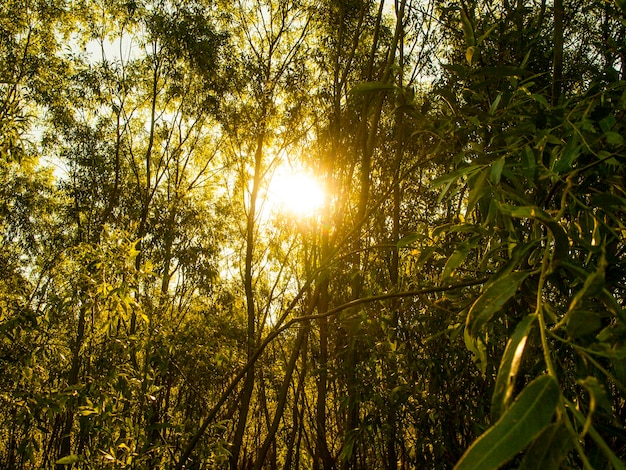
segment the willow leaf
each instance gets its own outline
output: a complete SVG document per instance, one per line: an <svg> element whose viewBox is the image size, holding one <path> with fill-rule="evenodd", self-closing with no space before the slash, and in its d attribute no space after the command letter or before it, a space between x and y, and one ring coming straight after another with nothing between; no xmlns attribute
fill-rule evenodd
<svg viewBox="0 0 626 470"><path fill-rule="evenodd" d="M522 272L513 272L501 276L491 283L487 285L480 297L474 302L468 314L467 321L471 336L476 336L483 325L484 325L498 312L502 309L505 304L516 292L518 288L528 276L528 273Z"/></svg>
<svg viewBox="0 0 626 470"><path fill-rule="evenodd" d="M509 340L500 364L496 380L493 397L492 396L491 414L494 419L499 417L506 408L511 398L515 378L523 353L527 338L537 317L535 313L524 318L517 326L513 334Z"/></svg>
<svg viewBox="0 0 626 470"><path fill-rule="evenodd" d="M490 428L473 443L455 466L455 470L492 470L496 469L508 461L529 444L545 427L549 425L559 400L560 390L557 382L552 376L544 375L531 382L519 395L507 412Z"/></svg>

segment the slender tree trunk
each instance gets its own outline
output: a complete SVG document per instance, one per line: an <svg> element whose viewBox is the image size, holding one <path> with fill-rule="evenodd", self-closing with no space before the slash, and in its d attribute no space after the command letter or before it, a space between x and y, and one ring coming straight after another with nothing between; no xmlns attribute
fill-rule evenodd
<svg viewBox="0 0 626 470"><path fill-rule="evenodd" d="M554 41L553 64L552 97L552 105L556 106L560 100L562 92L563 70L563 58L564 36L564 13L563 0L554 0Z"/></svg>
<svg viewBox="0 0 626 470"><path fill-rule="evenodd" d="M283 415L292 378L298 358L301 352L305 347L306 342L310 326L306 323L300 327L285 373L282 386L280 390L275 413L267 435L261 448L258 453L254 470L262 470L265 459L270 448L275 439L276 433Z"/></svg>
<svg viewBox="0 0 626 470"><path fill-rule="evenodd" d="M86 313L87 307L82 304L79 310L79 315L76 335L72 355L72 359L70 371L68 377L68 387L72 387L78 384L81 362L80 355L81 349L84 342L85 333ZM74 425L74 404L70 400L65 411L61 431L61 438L57 454L58 459L59 458L71 455L72 433ZM67 468L67 465L57 465L56 468L61 469Z"/></svg>
<svg viewBox="0 0 626 470"><path fill-rule="evenodd" d="M247 312L247 328L246 332L247 342L247 356L249 360L256 350L256 318L255 297L253 287L253 270L257 204L262 176L262 165L264 146L264 134L258 136L255 154L255 167L252 187L247 217L246 238L246 250L244 274L244 284ZM230 468L236 470L245 432L250 403L253 392L255 379L255 366L252 366L246 375L241 396L239 410L239 417L234 437L231 451Z"/></svg>
<svg viewBox="0 0 626 470"><path fill-rule="evenodd" d="M11 411L11 421L13 424L9 430L9 438L7 446L7 455L5 463L7 468L13 468L15 465L15 458L17 449L16 438L15 438L17 421L15 418L16 414L15 407Z"/></svg>
<svg viewBox="0 0 626 470"><path fill-rule="evenodd" d="M333 470L334 462L329 450L327 441L326 410L328 379L328 367L329 321L327 317L323 317L318 320L319 336L319 352L317 386L317 397L315 413L316 431L315 453L313 465L314 469L319 468L320 461L324 470ZM324 219L322 224L321 247L321 265L326 266L330 252L329 235L330 216L327 201L327 206L324 212ZM329 274L327 270L322 275L319 284L319 294L317 298L317 310L321 315L329 310ZM332 175L332 167L329 160L327 171L327 186L331 187L330 182Z"/></svg>
<svg viewBox="0 0 626 470"><path fill-rule="evenodd" d="M330 128L331 150L325 161L326 179L327 188L333 187L334 161L343 154L342 135L342 100L348 77L358 47L363 24L365 20L365 4L361 5L356 31L352 40L348 45L346 26L347 15L344 3L339 2L337 6L338 12L337 47L334 54L333 65L333 113ZM329 358L328 354L329 338L329 320L326 316L318 319L319 335L319 353L317 387L317 397L315 414L316 434L313 468L317 470L321 467L325 470L335 470L335 462L328 447L327 436L327 403ZM328 201L324 213L322 224L321 251L321 265L326 267L331 251L329 228L332 222L330 215L330 201ZM329 271L321 274L320 287L320 292L317 309L320 314L327 312L329 307ZM345 64L340 61L343 57Z"/></svg>
<svg viewBox="0 0 626 470"><path fill-rule="evenodd" d="M302 353L303 363L298 383L294 398L292 410L292 421L293 425L286 447L286 456L284 466L284 470L290 470L293 466L293 458L295 453L299 453L299 445L296 446L297 439L301 432L303 425L303 411L299 405L299 401L304 397L305 390L304 386L307 375L307 370L306 353Z"/></svg>
<svg viewBox="0 0 626 470"><path fill-rule="evenodd" d="M401 187L400 174L404 151L404 115L396 112L395 135L395 154L393 170L393 193L392 228L391 239L393 246L391 255L390 282L393 290L399 290L399 251L397 245L400 238L400 221ZM392 351L389 361L388 391L387 427L388 433L386 447L386 466L388 470L396 470L398 465L397 444L397 409L393 392L398 384L398 361ZM403 89L404 83L404 24L405 0L398 0L396 4L396 35L398 39L396 43L398 50L399 70L397 82L399 89ZM397 332L399 316L399 299L393 299L390 306L391 316L389 323L388 336L390 343L395 344L397 340Z"/></svg>
<svg viewBox="0 0 626 470"><path fill-rule="evenodd" d="M323 317L318 320L320 343L317 389L316 415L316 429L317 427L314 467L321 461L323 470L330 470L334 468L334 461L329 451L326 439L327 432L326 425L326 409L328 378L328 317ZM328 311L328 278L324 277L321 282L320 289L320 294L318 304L318 313L324 313Z"/></svg>
<svg viewBox="0 0 626 470"><path fill-rule="evenodd" d="M359 181L359 194L356 223L361 226L355 233L355 238L353 250L356 254L353 261L354 265L359 271L354 277L352 285L352 298L356 299L361 297L364 279L360 273L367 270L361 254L363 244L361 239L362 227L365 222L371 189L371 174L372 160L377 144L378 132L385 96L380 93L372 102L366 102L363 112L363 116L370 114L371 118L363 120L358 134L362 136L361 162ZM360 322L356 322L350 327L347 358L347 373L348 410L346 421L346 430L349 434L360 427L360 391L358 383L357 371L360 360L360 355L357 330L360 326ZM404 0L400 3L394 36L387 52L386 62L379 79L383 83L388 83L392 77L392 71L399 42L402 38L402 19L404 15ZM373 60L378 48L378 37L385 0L380 0L373 45L371 50L368 80L374 80ZM344 466L346 469L357 468L356 452L353 451ZM358 445L354 445L352 449L358 449ZM373 112L368 112L373 107ZM346 440L351 438L346 435Z"/></svg>

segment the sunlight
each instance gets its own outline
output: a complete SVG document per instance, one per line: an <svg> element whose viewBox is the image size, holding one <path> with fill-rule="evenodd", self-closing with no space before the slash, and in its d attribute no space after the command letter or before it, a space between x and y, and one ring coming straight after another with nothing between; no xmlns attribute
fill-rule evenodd
<svg viewBox="0 0 626 470"><path fill-rule="evenodd" d="M311 215L321 208L324 202L325 196L323 188L317 180L309 174L297 172L290 173L279 173L275 175L270 184L268 195L269 203L279 211L286 212L299 217L306 217Z"/></svg>

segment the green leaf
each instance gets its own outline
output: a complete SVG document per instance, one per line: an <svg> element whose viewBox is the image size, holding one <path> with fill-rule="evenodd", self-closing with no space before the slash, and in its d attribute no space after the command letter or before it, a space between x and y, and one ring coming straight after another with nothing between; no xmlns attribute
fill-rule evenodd
<svg viewBox="0 0 626 470"><path fill-rule="evenodd" d="M463 167L443 175L443 176L436 178L431 181L431 186L435 188L449 182L449 181L453 181L463 176L471 177L474 174L484 168L484 165L468 165L470 166Z"/></svg>
<svg viewBox="0 0 626 470"><path fill-rule="evenodd" d="M404 248L408 246L410 246L416 241L425 239L423 235L416 232L411 232L406 235L400 239L397 243L397 247L400 248Z"/></svg>
<svg viewBox="0 0 626 470"><path fill-rule="evenodd" d="M470 336L468 328L464 328L464 342L467 349L474 355L473 360L477 365L483 376L486 372L487 365L488 361L487 358L486 348L483 342L480 338Z"/></svg>
<svg viewBox="0 0 626 470"><path fill-rule="evenodd" d="M498 94L492 103L490 107L489 113L490 115L494 115L497 110L499 105L502 98L502 93L498 93Z"/></svg>
<svg viewBox="0 0 626 470"><path fill-rule="evenodd" d="M614 126L617 122L617 120L613 113L610 113L607 115L598 122L599 125L601 130L606 133L610 131Z"/></svg>
<svg viewBox="0 0 626 470"><path fill-rule="evenodd" d="M496 201L497 200L491 199L489 203L489 207L488 208L486 217L484 221L484 222L486 226L490 226L495 219L497 215L498 211L498 205Z"/></svg>
<svg viewBox="0 0 626 470"><path fill-rule="evenodd" d="M589 435L594 442L607 459L616 470L626 470L626 465L622 462L620 458L616 456L612 450L597 431L593 425L588 423L586 418L577 408L574 404L566 400L566 405L579 424L583 425L588 428L587 431Z"/></svg>
<svg viewBox="0 0 626 470"><path fill-rule="evenodd" d="M559 470L561 461L566 457L569 450L573 445L571 437L565 426L560 422L551 424L544 429L525 453L524 457L518 470Z"/></svg>
<svg viewBox="0 0 626 470"><path fill-rule="evenodd" d="M497 160L493 162L491 166L490 177L490 181L494 184L499 184L501 177L502 171L504 167L506 159L505 157L502 157Z"/></svg>
<svg viewBox="0 0 626 470"><path fill-rule="evenodd" d="M478 56L479 50L478 46L471 46L467 48L466 53L466 59L469 65L471 65L475 63L474 56Z"/></svg>
<svg viewBox="0 0 626 470"><path fill-rule="evenodd" d="M81 458L77 455L70 455L63 457L55 462L56 465L69 465L80 462Z"/></svg>
<svg viewBox="0 0 626 470"><path fill-rule="evenodd" d="M474 30L472 23L464 10L461 10L461 17L462 27L464 34L465 40L468 48L476 45Z"/></svg>
<svg viewBox="0 0 626 470"><path fill-rule="evenodd" d="M436 251L436 247L435 246L431 246L431 247L424 248L420 253L420 254L416 263L416 267L417 269L421 269L428 259L432 257Z"/></svg>
<svg viewBox="0 0 626 470"><path fill-rule="evenodd" d="M622 135L616 132L611 131L604 133L604 137L607 143L611 145L621 146L624 142L624 139Z"/></svg>
<svg viewBox="0 0 626 470"><path fill-rule="evenodd" d="M442 234L447 235L451 233L466 233L476 235L485 236L490 233L482 226L477 224L462 223L458 224L447 223L449 224L443 224L436 227L432 230L432 236L436 237Z"/></svg>
<svg viewBox="0 0 626 470"><path fill-rule="evenodd" d="M466 324L470 331L469 332L471 336L476 336L479 330L497 313L502 309L505 304L516 292L518 288L529 275L525 272L515 272L505 274L499 277L485 286L483 292L480 296L474 303L469 311Z"/></svg>
<svg viewBox="0 0 626 470"><path fill-rule="evenodd" d="M460 77L465 77L467 73L466 69L463 65L457 64L443 64L442 67L446 70ZM450 100L452 97L452 95L445 94L445 95L442 94L443 90L438 90L437 94L441 95L443 97L447 100ZM451 101L455 101L454 99Z"/></svg>
<svg viewBox="0 0 626 470"><path fill-rule="evenodd" d="M499 418L507 407L512 395L515 380L524 350L528 336L533 326L534 322L537 318L537 314L532 314L525 317L517 326L513 334L509 340L500 364L493 393L491 407L491 414L494 419Z"/></svg>
<svg viewBox="0 0 626 470"><path fill-rule="evenodd" d="M583 286L576 294L570 304L566 315L569 317L572 313L577 310L585 298L594 297L602 293L605 283L605 271L607 267L606 257L602 254L597 270L586 277Z"/></svg>
<svg viewBox="0 0 626 470"><path fill-rule="evenodd" d="M547 108L550 106L549 105L545 97L541 95L533 93L529 95L533 100L541 104L543 107Z"/></svg>
<svg viewBox="0 0 626 470"><path fill-rule="evenodd" d="M507 412L490 428L473 443L455 466L455 470L492 470L497 468L508 461L529 444L550 422L554 413L559 400L560 392L557 381L552 376L544 375L531 382L520 394Z"/></svg>
<svg viewBox="0 0 626 470"><path fill-rule="evenodd" d="M484 189L486 178L491 170L487 167L476 176L470 183L471 188L467 203L466 214L466 218L468 218L474 208L476 204L486 193L490 188Z"/></svg>
<svg viewBox="0 0 626 470"><path fill-rule="evenodd" d="M347 462L353 454L354 446L358 436L358 429L348 431L339 455L339 460L342 462Z"/></svg>
<svg viewBox="0 0 626 470"><path fill-rule="evenodd" d="M459 247L450 257L447 261L442 274L442 282L449 280L458 266L464 261L472 247L469 243L462 243Z"/></svg>
<svg viewBox="0 0 626 470"><path fill-rule="evenodd" d="M603 325L602 319L598 313L584 309L574 309L568 313L568 318L566 327L568 336L573 339L576 339L591 335L601 329Z"/></svg>
<svg viewBox="0 0 626 470"><path fill-rule="evenodd" d="M505 214L515 218L536 218L541 209L533 206L514 206L506 204L500 204L500 211Z"/></svg>
<svg viewBox="0 0 626 470"><path fill-rule="evenodd" d="M525 146L522 150L521 154L522 158L522 172L523 174L531 184L534 180L536 169L536 162L534 153L533 149L529 146Z"/></svg>
<svg viewBox="0 0 626 470"><path fill-rule="evenodd" d="M526 218L535 220L546 226L553 235L555 244L552 257L554 265L551 267L554 269L568 259L569 245L569 238L563 227L544 211L536 206L513 206L506 204L500 204L500 211L504 214L516 218L526 219Z"/></svg>
<svg viewBox="0 0 626 470"><path fill-rule="evenodd" d="M559 173L570 170L574 161L578 158L580 154L581 146L577 144L577 139L571 139L565 146L562 151L559 159L555 163L553 168L555 172Z"/></svg>
<svg viewBox="0 0 626 470"><path fill-rule="evenodd" d="M532 49L529 48L524 58L520 67L523 69L524 68L525 68L528 62L531 55Z"/></svg>

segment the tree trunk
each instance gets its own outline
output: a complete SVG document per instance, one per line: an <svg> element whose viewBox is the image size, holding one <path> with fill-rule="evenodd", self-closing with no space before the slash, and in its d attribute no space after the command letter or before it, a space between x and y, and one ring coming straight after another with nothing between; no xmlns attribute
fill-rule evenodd
<svg viewBox="0 0 626 470"><path fill-rule="evenodd" d="M552 97L552 106L556 106L560 100L562 92L563 70L563 58L564 36L564 13L563 0L554 0L554 41L553 64Z"/></svg>
<svg viewBox="0 0 626 470"><path fill-rule="evenodd" d="M264 461L271 446L275 439L275 436L282 418L286 403L289 389L297 360L305 346L310 326L306 323L300 327L291 356L286 368L283 382L279 394L278 401L273 419L267 435L261 448L258 454L254 470L262 470Z"/></svg>
<svg viewBox="0 0 626 470"><path fill-rule="evenodd" d="M305 390L304 385L307 374L306 353L302 354L303 360L303 364L294 398L292 412L292 419L293 425L286 447L286 456L284 466L284 470L290 470L293 466L293 459L295 453L299 454L300 445L295 443L300 440L297 438L301 435L303 424L303 410L298 406L299 401L304 395Z"/></svg>
<svg viewBox="0 0 626 470"><path fill-rule="evenodd" d="M366 101L362 113L364 117L357 135L361 136L360 142L362 143L359 182L360 186L356 222L358 228L355 232L353 251L356 255L354 256L353 263L358 272L354 277L352 284L352 299L361 298L364 279L360 273L367 270L362 254L363 243L361 239L362 227L365 223L371 188L371 176L372 160L377 145L378 131L385 99L385 94L379 94L371 101ZM361 360L358 342L360 322L356 320L349 328L349 333L347 359L347 377L348 409L346 419L346 435L344 439L344 444L355 437L349 435L360 427L360 392L357 373L358 365ZM398 46L403 31L402 24L402 19L404 15L404 0L399 5L394 36L388 49L384 68L378 76L381 83L388 83L392 77L392 71ZM374 80L373 60L378 48L378 38L385 1L381 0L377 14L376 26L371 53L367 80ZM353 447L348 459L344 464L345 469L357 468L356 454L353 450L358 448L357 444L351 443ZM373 107L373 112L368 112Z"/></svg>
<svg viewBox="0 0 626 470"><path fill-rule="evenodd" d="M247 317L247 328L246 332L247 344L247 357L249 361L256 350L256 319L255 296L253 288L253 270L257 204L262 176L262 165L264 146L264 134L258 135L255 156L255 167L252 187L247 217L246 236L246 250L244 274L244 286L246 299ZM246 375L240 399L239 416L231 450L230 468L234 470L238 468L239 457L245 432L249 407L254 388L255 376L255 366L253 365Z"/></svg>
<svg viewBox="0 0 626 470"><path fill-rule="evenodd" d="M86 317L86 306L82 304L79 310L79 315L75 342L72 354L72 361L67 383L69 388L77 385L79 376L81 362L80 357L80 352L84 341ZM57 457L60 458L71 455L72 431L74 424L74 403L70 400L65 411L62 421L60 441L57 454ZM56 465L57 470L67 468L67 465Z"/></svg>

